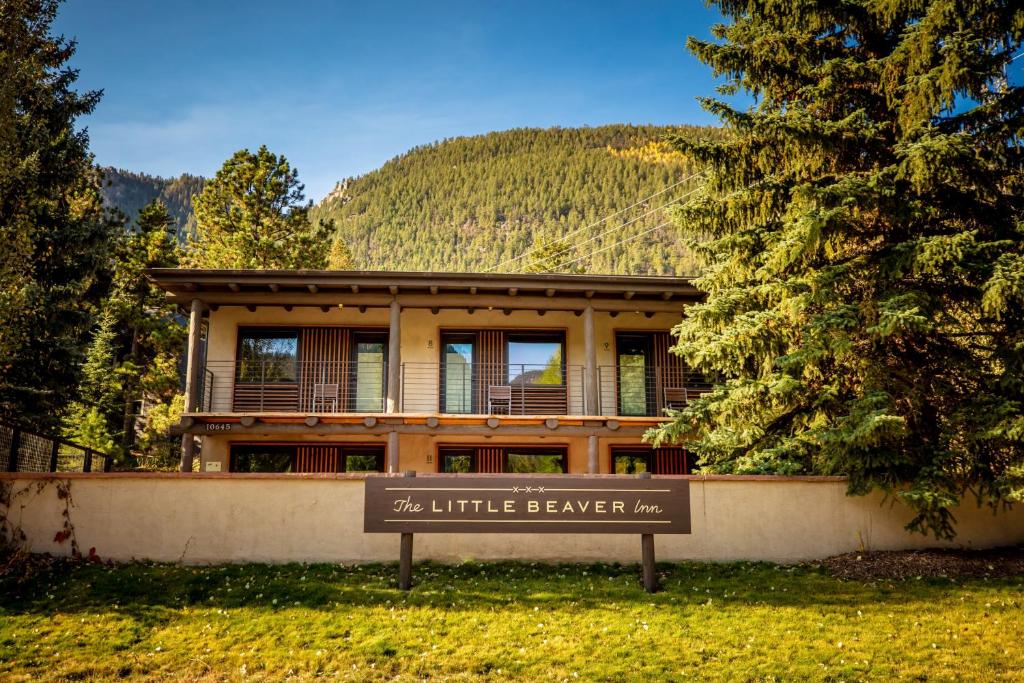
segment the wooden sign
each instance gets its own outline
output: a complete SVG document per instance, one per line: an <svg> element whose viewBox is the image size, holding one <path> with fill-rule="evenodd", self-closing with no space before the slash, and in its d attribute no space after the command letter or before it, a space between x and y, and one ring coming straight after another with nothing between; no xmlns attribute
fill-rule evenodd
<svg viewBox="0 0 1024 683"><path fill-rule="evenodd" d="M416 477L368 477L365 482L364 532L431 533L579 533L690 534L690 505L688 481L683 479L640 479L632 477L604 477L561 475L546 477L523 475L517 476L431 475Z"/></svg>

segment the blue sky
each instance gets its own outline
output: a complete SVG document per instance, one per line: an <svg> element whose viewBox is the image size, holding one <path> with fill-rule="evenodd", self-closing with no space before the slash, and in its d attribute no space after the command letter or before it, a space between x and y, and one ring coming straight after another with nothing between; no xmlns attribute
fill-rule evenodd
<svg viewBox="0 0 1024 683"><path fill-rule="evenodd" d="M79 87L106 91L95 113L84 119L98 163L166 176L188 172L211 176L234 151L265 144L297 166L310 198L319 199L341 178L366 172L411 147L443 138L525 126L571 126L616 123L713 123L694 98L715 88L709 71L684 50L686 35L706 36L717 15L697 0L610 2L495 2L289 2L254 0L246 2L117 0L66 0L54 29L80 43L73 63L81 72Z"/></svg>

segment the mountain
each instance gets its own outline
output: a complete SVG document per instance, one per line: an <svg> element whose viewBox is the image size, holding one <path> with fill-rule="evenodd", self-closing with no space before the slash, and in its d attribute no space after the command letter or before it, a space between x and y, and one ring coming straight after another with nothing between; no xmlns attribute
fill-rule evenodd
<svg viewBox="0 0 1024 683"><path fill-rule="evenodd" d="M161 200L177 223L179 236L182 241L192 226L194 220L191 210L191 198L201 191L206 180L199 176L184 174L176 178L165 178L108 167L102 169L104 176L102 191L104 203L108 206L120 209L132 222L137 218L139 210L155 199Z"/></svg>
<svg viewBox="0 0 1024 683"><path fill-rule="evenodd" d="M584 228L570 240L573 248L550 261L564 271L580 266L588 272L642 274L691 274L695 268L692 258L673 233L671 226L653 230L667 219L663 211L651 211L697 186L691 163L663 142L667 135L717 137L724 134L717 128L614 125L578 128L520 129L450 139L417 147L365 175L341 181L313 211L312 218L332 218L341 237L348 243L358 267L370 269L472 271L500 266L500 271L523 268L530 259L502 264L532 248L536 244ZM681 184L604 223L591 225L683 180ZM619 224L636 219L630 225L616 229Z"/></svg>

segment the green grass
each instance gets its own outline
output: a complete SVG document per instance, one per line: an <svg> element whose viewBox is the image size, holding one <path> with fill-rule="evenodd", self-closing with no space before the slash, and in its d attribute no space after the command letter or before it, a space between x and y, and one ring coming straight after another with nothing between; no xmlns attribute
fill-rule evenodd
<svg viewBox="0 0 1024 683"><path fill-rule="evenodd" d="M752 564L659 566L665 591L650 596L640 589L637 567L521 564L416 565L414 590L406 594L395 589L396 566L256 565L203 568L141 564L117 566L59 564L20 584L0 583L0 680L111 680L125 678L212 680L265 680L326 678L360 680L797 680L1024 680L1024 578L993 580L916 580L867 584L838 581L813 568Z"/></svg>

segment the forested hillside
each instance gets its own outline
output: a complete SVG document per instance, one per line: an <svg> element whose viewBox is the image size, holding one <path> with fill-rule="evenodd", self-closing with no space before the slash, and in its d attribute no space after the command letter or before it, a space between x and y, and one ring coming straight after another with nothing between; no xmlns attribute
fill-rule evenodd
<svg viewBox="0 0 1024 683"><path fill-rule="evenodd" d="M689 161L661 142L670 133L703 138L721 136L717 128L612 125L592 128L517 129L478 136L450 139L413 149L365 175L343 181L315 209L311 218L333 218L360 268L381 269L472 271L493 267L530 249L538 241L550 240L597 221L694 174ZM555 259L563 271L579 265L589 272L645 274L691 274L695 266L671 227L650 231L667 219L660 210L591 242L590 238L682 195L695 186L693 178L615 219L585 230L572 238L573 250ZM506 264L501 270L521 269L527 261ZM604 250L570 265L565 263L598 250ZM632 236L637 237L617 246L616 242Z"/></svg>
<svg viewBox="0 0 1024 683"><path fill-rule="evenodd" d="M133 224L137 218L140 210L154 199L158 199L164 203L178 227L179 236L181 240L191 227L193 219L191 205L192 198L202 190L205 181L202 177L184 174L176 178L165 178L108 167L101 169L104 175L103 188L103 200L106 205L117 207L126 214Z"/></svg>

